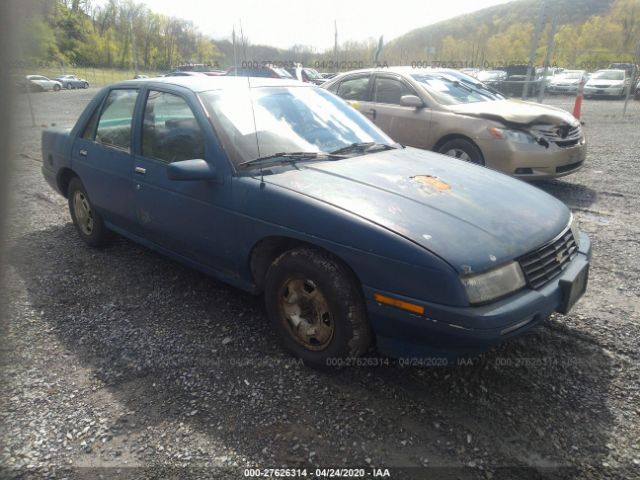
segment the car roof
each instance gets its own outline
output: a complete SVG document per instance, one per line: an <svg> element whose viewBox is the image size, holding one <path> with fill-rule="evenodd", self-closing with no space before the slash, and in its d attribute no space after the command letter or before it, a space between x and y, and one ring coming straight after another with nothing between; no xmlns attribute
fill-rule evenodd
<svg viewBox="0 0 640 480"><path fill-rule="evenodd" d="M171 85L183 87L197 93L206 91L239 88L282 87L300 87L313 88L313 85L307 84L294 79L267 78L261 77L227 76L223 75L219 76L211 76L204 75L200 76L188 76L162 77L138 79L134 79L116 83L111 87L121 87L147 85L151 86L156 85Z"/></svg>

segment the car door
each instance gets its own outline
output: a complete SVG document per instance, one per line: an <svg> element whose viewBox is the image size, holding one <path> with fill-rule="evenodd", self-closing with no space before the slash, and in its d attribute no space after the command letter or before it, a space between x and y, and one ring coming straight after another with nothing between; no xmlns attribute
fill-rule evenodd
<svg viewBox="0 0 640 480"><path fill-rule="evenodd" d="M373 101L369 110L373 110L374 122L379 127L393 139L401 144L420 148L429 148L429 134L432 112L427 106L419 108L400 105L400 98L404 95L413 95L418 96L417 92L405 81L398 76L390 74L378 74L374 76L373 87Z"/></svg>
<svg viewBox="0 0 640 480"><path fill-rule="evenodd" d="M84 127L75 140L72 149L72 167L81 179L93 206L103 217L107 223L126 230L131 230L135 224L133 202L133 186L132 179L133 159L131 154L132 122L138 94L138 88L117 88L109 91L98 105Z"/></svg>
<svg viewBox="0 0 640 480"><path fill-rule="evenodd" d="M232 215L229 208L231 183L225 175L226 160L220 147L213 140L213 133L194 94L159 87L146 90L141 122L138 126L140 134L139 147L134 162L135 201L139 235L157 245L203 265L209 266L223 272L234 270ZM217 170L218 174L215 180L186 181L168 179L167 168L169 163L202 158Z"/></svg>

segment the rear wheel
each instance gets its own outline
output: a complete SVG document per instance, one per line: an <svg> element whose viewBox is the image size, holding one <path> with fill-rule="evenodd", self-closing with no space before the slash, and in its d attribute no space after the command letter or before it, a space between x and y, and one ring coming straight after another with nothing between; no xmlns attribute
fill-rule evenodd
<svg viewBox="0 0 640 480"><path fill-rule="evenodd" d="M102 217L93 209L87 193L80 179L76 177L70 181L67 192L70 213L75 226L82 239L89 245L95 247L103 246L107 244L112 240L113 236L112 232L105 227Z"/></svg>
<svg viewBox="0 0 640 480"><path fill-rule="evenodd" d="M319 369L337 365L331 360L360 356L367 350L371 342L371 332L363 299L357 283L352 274L336 259L327 253L304 247L286 252L275 260L268 270L265 287L265 301L270 320L283 346L294 355L302 359L308 365Z"/></svg>
<svg viewBox="0 0 640 480"><path fill-rule="evenodd" d="M484 162L481 151L470 141L462 138L458 138L445 142L438 150L439 153L462 160L481 165L484 165Z"/></svg>

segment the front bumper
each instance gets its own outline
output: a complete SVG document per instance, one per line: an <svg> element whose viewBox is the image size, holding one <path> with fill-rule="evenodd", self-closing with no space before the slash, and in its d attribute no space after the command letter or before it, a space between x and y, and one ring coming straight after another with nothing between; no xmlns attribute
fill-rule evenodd
<svg viewBox="0 0 640 480"><path fill-rule="evenodd" d="M553 143L549 148L536 144L513 143L505 140L487 139L476 139L477 143L483 153L486 166L524 180L532 180L561 177L575 172L583 166L586 158L587 148L587 140L583 137L581 141L575 145L567 147L559 147Z"/></svg>
<svg viewBox="0 0 640 480"><path fill-rule="evenodd" d="M601 89L589 87L585 87L583 94L590 97L618 97L623 95L625 91L624 87L605 88Z"/></svg>
<svg viewBox="0 0 640 480"><path fill-rule="evenodd" d="M396 358L423 357L441 357L450 358L477 354L496 344L521 334L542 323L554 312L562 308L564 300L562 285L563 280L572 277L588 263L591 255L591 246L588 236L581 234L579 252L563 273L538 290L526 288L506 298L490 304L476 307L454 307L401 297L394 293L384 292L365 286L363 288L370 321L376 337L378 352ZM422 305L425 309L425 315L414 314L375 302L372 297L376 292L399 298L411 303Z"/></svg>
<svg viewBox="0 0 640 480"><path fill-rule="evenodd" d="M547 86L547 92L551 93L564 94L576 94L578 86L576 85L552 85L554 84Z"/></svg>

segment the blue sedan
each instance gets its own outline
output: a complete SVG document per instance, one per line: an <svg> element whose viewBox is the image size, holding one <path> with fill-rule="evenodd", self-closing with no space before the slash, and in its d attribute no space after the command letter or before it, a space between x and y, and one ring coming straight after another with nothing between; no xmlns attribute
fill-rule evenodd
<svg viewBox="0 0 640 480"><path fill-rule="evenodd" d="M471 355L540 324L554 312L567 313L586 289L590 254L590 239L579 231L567 206L535 187L479 166L431 152L400 146L338 97L315 86L281 79L201 76L133 80L106 87L93 98L73 129L47 129L42 133L43 173L49 184L68 199L71 217L82 240L95 248L109 242L115 232L246 291L263 295L271 325L285 348L311 366L327 366L339 359L363 355L375 346L380 353L395 357Z"/></svg>

